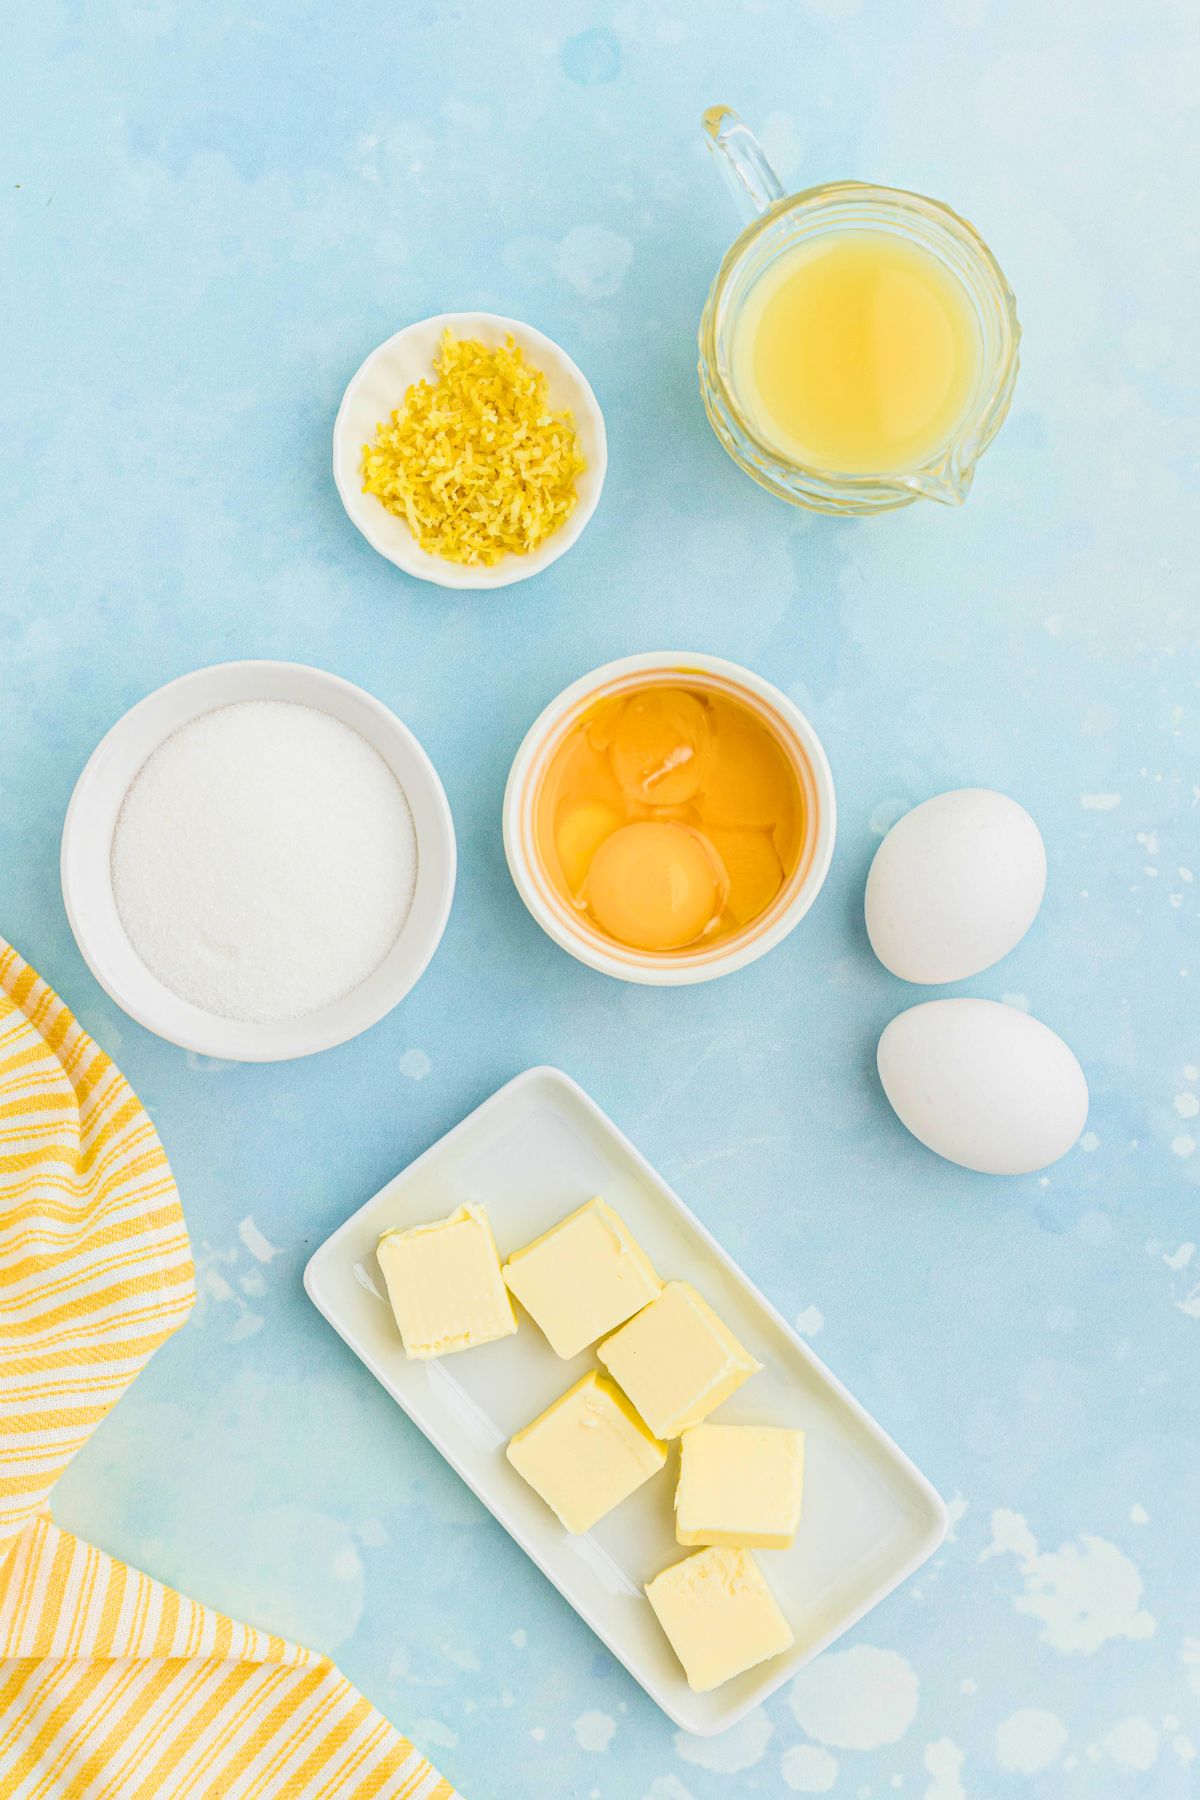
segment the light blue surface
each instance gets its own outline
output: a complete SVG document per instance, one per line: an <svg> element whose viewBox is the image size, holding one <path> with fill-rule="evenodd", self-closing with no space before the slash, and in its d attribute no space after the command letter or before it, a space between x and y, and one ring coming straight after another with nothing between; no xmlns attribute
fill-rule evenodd
<svg viewBox="0 0 1200 1800"><path fill-rule="evenodd" d="M791 1791L939 1799L1192 1793L1200 1766L1200 1444L1198 1440L1200 1085L1195 553L1196 37L1188 7L902 4L414 6L48 2L10 12L5 59L2 652L0 674L0 924L119 1060L160 1126L183 1192L204 1298L61 1484L59 1519L190 1592L323 1648L477 1800L524 1794L663 1800ZM515 1071L556 1061L591 1090L956 1506L955 1541L846 1640L888 1655L832 1654L725 1741L682 1741L306 1304L299 1279L310 1249L397 1169ZM71 941L57 891L57 838L72 782L101 732L149 688L202 662L281 655L330 667L381 695L418 731L444 777L460 835L459 897L438 959L401 1010L354 1045L291 1067L212 1067L142 1033L99 992ZM979 223L1016 288L1026 336L1015 408L961 513L926 506L856 525L805 516L761 494L719 451L696 397L694 325L735 220L698 137L701 108L727 99L757 125L788 182L857 175L935 193ZM833 874L812 916L772 957L731 980L671 994L616 985L577 966L537 931L506 876L498 820L506 766L532 716L572 677L615 654L665 646L711 650L750 664L794 695L826 741L843 821ZM343 517L329 473L329 433L342 387L367 350L411 318L471 306L527 317L577 356L606 410L612 463L598 516L550 574L494 597L456 596L410 582L371 551ZM861 922L862 881L879 832L906 804L960 784L997 785L1030 806L1049 844L1050 892L1027 941L965 992L1020 996L1076 1048L1093 1088L1089 1136L1046 1177L996 1182L943 1165L906 1136L881 1099L871 1059L882 1024L918 996L873 962Z"/></svg>

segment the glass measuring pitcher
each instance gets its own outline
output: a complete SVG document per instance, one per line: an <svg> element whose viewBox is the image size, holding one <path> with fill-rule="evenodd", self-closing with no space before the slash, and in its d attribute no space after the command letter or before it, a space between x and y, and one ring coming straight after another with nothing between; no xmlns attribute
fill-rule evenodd
<svg viewBox="0 0 1200 1800"><path fill-rule="evenodd" d="M906 191L850 181L835 182L787 196L753 134L729 107L713 107L702 119L707 140L746 223L718 270L701 319L699 375L707 415L725 449L759 484L794 504L836 514L876 513L926 498L957 506L966 498L978 459L997 432L1009 409L1017 375L1020 332L1013 293L990 251L969 223L937 201ZM837 411L839 368L854 381L845 406L929 418L933 439L896 436L897 454L878 459L815 450L764 407L759 382L767 330L774 350L788 359L777 392L792 405L817 392L828 416ZM796 271L811 271L821 258L823 291L794 292L792 322L820 303L839 347L826 356L820 331L797 333L777 305L769 319L763 297ZM925 334L920 342L897 329L894 317L873 330L871 272L854 286L853 258L876 256L906 319ZM893 359L888 392L874 392L870 353L857 357L857 334ZM933 293L940 283L947 305L940 310Z"/></svg>

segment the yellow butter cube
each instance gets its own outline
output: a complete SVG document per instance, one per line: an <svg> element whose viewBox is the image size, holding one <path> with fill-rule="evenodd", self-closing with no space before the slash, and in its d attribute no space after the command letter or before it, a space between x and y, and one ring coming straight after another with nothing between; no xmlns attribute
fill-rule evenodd
<svg viewBox="0 0 1200 1800"><path fill-rule="evenodd" d="M675 1501L677 1539L681 1544L784 1549L792 1543L800 1520L804 1463L804 1433L796 1429L704 1423L685 1431L681 1439L680 1472Z"/></svg>
<svg viewBox="0 0 1200 1800"><path fill-rule="evenodd" d="M408 1358L426 1359L475 1347L515 1333L518 1322L501 1273L500 1260L485 1210L468 1204L441 1220L403 1230L388 1230L380 1237L376 1254Z"/></svg>
<svg viewBox="0 0 1200 1800"><path fill-rule="evenodd" d="M671 1280L656 1299L599 1346L597 1354L658 1438L671 1439L701 1421L761 1367L689 1283Z"/></svg>
<svg viewBox="0 0 1200 1800"><path fill-rule="evenodd" d="M509 1462L552 1509L570 1534L584 1533L665 1465L668 1447L652 1437L627 1401L611 1381L591 1370L535 1420L513 1436L506 1451Z"/></svg>
<svg viewBox="0 0 1200 1800"><path fill-rule="evenodd" d="M791 1647L795 1638L750 1550L710 1546L667 1568L646 1585L646 1594L683 1668L690 1688L705 1692Z"/></svg>
<svg viewBox="0 0 1200 1800"><path fill-rule="evenodd" d="M662 1285L648 1259L617 1214L601 1199L596 1197L510 1257L503 1270L508 1287L533 1318L559 1357L570 1359L638 1311L661 1292Z"/></svg>

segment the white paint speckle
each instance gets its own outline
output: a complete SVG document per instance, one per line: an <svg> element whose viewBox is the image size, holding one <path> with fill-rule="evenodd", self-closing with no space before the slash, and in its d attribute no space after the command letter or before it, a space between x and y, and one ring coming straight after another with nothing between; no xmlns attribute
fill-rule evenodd
<svg viewBox="0 0 1200 1800"><path fill-rule="evenodd" d="M1082 794L1080 801L1081 806L1084 810L1105 812L1113 810L1120 804L1121 798L1119 794L1108 793Z"/></svg>
<svg viewBox="0 0 1200 1800"><path fill-rule="evenodd" d="M838 1764L828 1751L819 1746L799 1744L791 1747L785 1751L781 1761L781 1775L786 1786L793 1792L812 1794L829 1792L835 1786L838 1775Z"/></svg>
<svg viewBox="0 0 1200 1800"><path fill-rule="evenodd" d="M1178 1757L1185 1765L1189 1763L1195 1758L1197 1753L1195 1745L1189 1737L1182 1733L1172 1738L1172 1747Z"/></svg>
<svg viewBox="0 0 1200 1800"><path fill-rule="evenodd" d="M1034 1774L1048 1767L1059 1759L1067 1741L1067 1730L1055 1713L1036 1709L1022 1709L1013 1713L997 1727L995 1737L997 1759L1003 1768L1016 1773Z"/></svg>
<svg viewBox="0 0 1200 1800"><path fill-rule="evenodd" d="M430 1718L414 1720L412 1724L412 1742L422 1745L429 1745L442 1749L451 1749L458 1745L458 1735L442 1721Z"/></svg>
<svg viewBox="0 0 1200 1800"><path fill-rule="evenodd" d="M531 1729L529 1734L531 1739L536 1743L540 1743L544 1741L546 1737L546 1729L540 1726L536 1726Z"/></svg>
<svg viewBox="0 0 1200 1800"><path fill-rule="evenodd" d="M216 1300L225 1301L236 1298L233 1288L219 1269L210 1265L203 1269L202 1276L204 1287Z"/></svg>
<svg viewBox="0 0 1200 1800"><path fill-rule="evenodd" d="M1174 1109L1181 1118L1193 1118L1200 1115L1200 1097L1192 1092L1185 1091L1175 1095L1173 1103Z"/></svg>
<svg viewBox="0 0 1200 1800"><path fill-rule="evenodd" d="M820 1309L815 1306L808 1306L795 1316L795 1327L798 1332L807 1337L815 1337L821 1330L825 1322L824 1316Z"/></svg>
<svg viewBox="0 0 1200 1800"><path fill-rule="evenodd" d="M728 1730L715 1737L702 1738L678 1731L674 1738L676 1754L685 1762L710 1772L725 1774L736 1774L755 1766L762 1760L775 1729L762 1708L757 1708Z"/></svg>
<svg viewBox="0 0 1200 1800"><path fill-rule="evenodd" d="M1029 997L1023 993L1015 992L1011 993L1005 993L1000 996L1001 1003L1015 1010L1026 1013L1030 1013L1032 1009Z"/></svg>
<svg viewBox="0 0 1200 1800"><path fill-rule="evenodd" d="M264 1324L264 1318L248 1310L241 1314L230 1331L227 1341L232 1344L241 1342L257 1334Z"/></svg>
<svg viewBox="0 0 1200 1800"><path fill-rule="evenodd" d="M1196 1138L1188 1133L1182 1133L1177 1135L1172 1139L1171 1148L1173 1154L1181 1158L1187 1158L1193 1155L1196 1149Z"/></svg>
<svg viewBox="0 0 1200 1800"><path fill-rule="evenodd" d="M923 1766L931 1778L924 1791L924 1800L968 1800L960 1778L965 1759L961 1750L946 1736L927 1745L923 1758Z"/></svg>
<svg viewBox="0 0 1200 1800"><path fill-rule="evenodd" d="M1113 1761L1123 1768L1139 1771L1149 1770L1157 1759L1159 1747L1159 1734L1148 1719L1138 1714L1122 1720L1108 1732L1102 1741L1102 1748Z"/></svg>
<svg viewBox="0 0 1200 1800"><path fill-rule="evenodd" d="M432 1065L430 1058L424 1050L417 1048L410 1048L399 1058L398 1067L401 1074L414 1082L418 1082L426 1078L431 1071Z"/></svg>
<svg viewBox="0 0 1200 1800"><path fill-rule="evenodd" d="M969 1510L969 1503L960 1493L956 1493L947 1503L946 1507L948 1518L947 1529L945 1539L945 1543L953 1543L957 1541L957 1527Z"/></svg>
<svg viewBox="0 0 1200 1800"><path fill-rule="evenodd" d="M596 1711L590 1711L581 1715L573 1723L573 1729L576 1740L582 1750L593 1753L601 1753L606 1751L616 1731L616 1722L610 1715Z"/></svg>
<svg viewBox="0 0 1200 1800"><path fill-rule="evenodd" d="M959 1692L964 1695L970 1696L978 1693L978 1683L974 1678L968 1677L962 1680L959 1685Z"/></svg>
<svg viewBox="0 0 1200 1800"><path fill-rule="evenodd" d="M481 1666L478 1655L473 1649L460 1646L448 1641L443 1641L436 1646L440 1654L458 1670L469 1673L478 1672Z"/></svg>
<svg viewBox="0 0 1200 1800"><path fill-rule="evenodd" d="M1061 636L1063 631L1063 621L1060 615L1051 615L1044 620L1044 628L1048 635L1057 638Z"/></svg>
<svg viewBox="0 0 1200 1800"><path fill-rule="evenodd" d="M1149 1515L1145 1508L1139 1503L1135 1503L1131 1506L1129 1516L1131 1522L1137 1525L1146 1525L1149 1521Z"/></svg>
<svg viewBox="0 0 1200 1800"><path fill-rule="evenodd" d="M654 1778L645 1795L643 1800L694 1800L693 1795L673 1773Z"/></svg>
<svg viewBox="0 0 1200 1800"><path fill-rule="evenodd" d="M846 1749L872 1749L900 1741L911 1725L918 1709L919 1682L914 1668L897 1652L859 1644L844 1652L827 1652L795 1676L789 1691L789 1705L798 1723L808 1736L820 1743Z"/></svg>
<svg viewBox="0 0 1200 1800"><path fill-rule="evenodd" d="M1174 1272L1178 1272L1189 1266L1195 1254L1196 1246L1194 1242L1189 1241L1180 1244L1175 1252L1171 1254L1163 1254L1162 1260L1167 1268Z"/></svg>
<svg viewBox="0 0 1200 1800"><path fill-rule="evenodd" d="M1090 1209L1079 1216L1076 1226L1077 1234L1087 1243L1099 1248L1111 1241L1114 1235L1114 1227L1108 1215L1098 1209Z"/></svg>
<svg viewBox="0 0 1200 1800"><path fill-rule="evenodd" d="M528 1634L526 1628L519 1628L511 1633L510 1637L510 1641L515 1648L519 1649L523 1649L527 1646L528 1640Z"/></svg>
<svg viewBox="0 0 1200 1800"><path fill-rule="evenodd" d="M992 1514L992 1541L979 1558L981 1562L1006 1554L1016 1557L1024 1582L1023 1591L1012 1600L1014 1610L1041 1622L1040 1639L1065 1654L1090 1654L1115 1638L1145 1639L1157 1628L1154 1618L1140 1606L1144 1587L1139 1570L1113 1543L1087 1533L1051 1552L1042 1552L1023 1516L1003 1508Z"/></svg>
<svg viewBox="0 0 1200 1800"><path fill-rule="evenodd" d="M1086 1131L1079 1140L1081 1150L1086 1153L1094 1153L1100 1146L1101 1141L1096 1133L1092 1131Z"/></svg>
<svg viewBox="0 0 1200 1800"><path fill-rule="evenodd" d="M601 225L582 225L575 227L562 238L555 251L554 266L558 275L580 295L589 299L607 298L619 293L633 258L633 247L628 239Z"/></svg>
<svg viewBox="0 0 1200 1800"><path fill-rule="evenodd" d="M1190 1083L1194 1083L1200 1080L1200 1067L1193 1064L1189 1064L1184 1066L1182 1073L1184 1080Z"/></svg>
<svg viewBox="0 0 1200 1800"><path fill-rule="evenodd" d="M248 1215L238 1225L238 1235L246 1249L261 1263L268 1264L281 1252L276 1246L272 1245L258 1227L252 1216Z"/></svg>

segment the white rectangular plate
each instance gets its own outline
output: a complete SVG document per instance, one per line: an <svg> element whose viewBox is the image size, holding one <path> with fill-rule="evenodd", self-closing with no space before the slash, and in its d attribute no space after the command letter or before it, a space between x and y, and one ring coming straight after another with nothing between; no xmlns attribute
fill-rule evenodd
<svg viewBox="0 0 1200 1800"><path fill-rule="evenodd" d="M775 1311L662 1179L578 1085L554 1068L535 1068L511 1081L401 1173L333 1234L309 1261L304 1284L314 1304L607 1646L678 1726L703 1736L726 1730L863 1615L932 1553L945 1535L946 1511L934 1489ZM793 1649L707 1694L692 1693L641 1589L650 1576L687 1553L674 1538L673 1499L678 1457L583 1537L571 1537L504 1458L506 1441L594 1364L594 1352L561 1362L525 1314L516 1336L436 1361L407 1361L373 1253L381 1231L441 1217L465 1200L486 1205L502 1257L530 1240L597 1193L616 1208L663 1276L691 1280L764 1367L718 1412L722 1422L787 1424L806 1430L806 1479L801 1527L792 1550L758 1552L761 1566L797 1636Z"/></svg>

